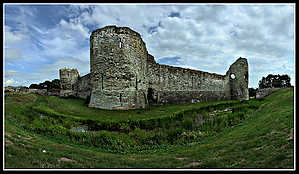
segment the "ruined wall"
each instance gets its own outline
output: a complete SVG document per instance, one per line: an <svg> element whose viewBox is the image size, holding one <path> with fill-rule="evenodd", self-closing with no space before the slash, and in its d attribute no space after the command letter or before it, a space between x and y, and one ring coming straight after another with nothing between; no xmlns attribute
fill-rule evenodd
<svg viewBox="0 0 299 174"><path fill-rule="evenodd" d="M249 100L249 94L248 87L249 79L248 81L249 74L249 70L248 63L246 58L241 58L241 57L231 65L227 74L229 76L229 80L230 90L231 99L237 100L241 100L244 99Z"/></svg>
<svg viewBox="0 0 299 174"><path fill-rule="evenodd" d="M152 55L148 54L145 44L139 34L127 27L107 26L93 31L90 37L90 73L82 78L79 72L75 69L66 68L60 69L61 88L60 97L67 97L71 96L83 98L90 94L91 98L89 106L92 107L112 110L119 109L132 109L143 108L150 104L168 104L198 102L218 100L237 99L235 100L249 99L248 86L248 63L246 58L240 58L231 65L225 76L196 70L157 64Z"/></svg>
<svg viewBox="0 0 299 174"><path fill-rule="evenodd" d="M81 76L78 70L74 68L63 68L59 70L60 78L60 92L59 96L62 97L74 97L85 98L89 95L91 94L91 78L90 74L88 74L82 77Z"/></svg>

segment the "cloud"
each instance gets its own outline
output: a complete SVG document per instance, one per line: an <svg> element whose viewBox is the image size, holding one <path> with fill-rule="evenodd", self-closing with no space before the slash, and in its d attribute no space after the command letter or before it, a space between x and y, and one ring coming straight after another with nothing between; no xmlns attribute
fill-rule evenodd
<svg viewBox="0 0 299 174"><path fill-rule="evenodd" d="M12 86L25 85L23 84L27 82L25 81L27 80L23 79L25 72L10 70L6 70L5 73L5 86Z"/></svg>
<svg viewBox="0 0 299 174"><path fill-rule="evenodd" d="M63 30L67 30L76 31L80 34L81 34L83 38L89 38L89 29L83 26L83 24L79 21L81 20L70 20L69 23L67 22L63 19L62 18L59 24L63 27Z"/></svg>
<svg viewBox="0 0 299 174"><path fill-rule="evenodd" d="M5 38L4 36L5 41L5 45L7 46L11 46L15 44L19 44L23 42L27 37L27 36L23 34L19 31L12 31L11 32L12 28L8 26L4 26L5 28Z"/></svg>
<svg viewBox="0 0 299 174"><path fill-rule="evenodd" d="M21 82L15 81L12 79L7 79L5 82L5 86L17 86L21 84Z"/></svg>
<svg viewBox="0 0 299 174"><path fill-rule="evenodd" d="M68 57L63 57L58 59L54 62L50 64L47 64L41 65L35 70L36 71L31 73L22 71L10 70L6 70L5 73L5 85L10 85L14 86L21 85L29 86L32 83L40 83L45 81L46 80L52 80L56 78L59 78L59 69L62 68L66 67L71 68L77 68L80 73L82 76L90 72L89 67L89 63L83 62L79 60Z"/></svg>
<svg viewBox="0 0 299 174"><path fill-rule="evenodd" d="M89 35L94 30L109 25L126 26L141 34L149 52L157 61L168 63L177 66L188 67L220 74L225 74L231 64L240 56L248 58L250 73L250 85L257 86L258 79L270 72L280 72L294 73L294 7L289 5L218 5L209 5L76 5L50 6L43 8L36 6L5 6L5 59L6 67L10 70L21 70L27 72L32 69L30 73L37 73L51 77L57 76L58 69L64 66L78 67L80 72L89 72ZM47 17L42 17L44 12Z"/></svg>
<svg viewBox="0 0 299 174"><path fill-rule="evenodd" d="M59 75L59 69L62 68L77 68L81 75L84 75L90 72L89 65L89 63L84 62L77 59L72 58L68 57L62 57L58 59L53 63L51 64L42 65L38 71L43 74L50 74L47 76L54 78L55 76L58 77Z"/></svg>
<svg viewBox="0 0 299 174"><path fill-rule="evenodd" d="M4 26L5 28L4 43L5 51L4 49L5 60L8 61L18 60L22 59L22 45L28 38L28 37L19 31L15 30L16 31L12 31L12 28L8 26Z"/></svg>

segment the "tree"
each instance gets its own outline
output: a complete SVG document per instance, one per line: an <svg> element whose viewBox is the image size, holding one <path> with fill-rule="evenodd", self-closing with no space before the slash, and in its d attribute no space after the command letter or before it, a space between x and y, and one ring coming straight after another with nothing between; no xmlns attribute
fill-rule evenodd
<svg viewBox="0 0 299 174"><path fill-rule="evenodd" d="M54 88L56 88L60 89L60 80L59 79L55 79L51 81L51 84L48 91L52 92L53 87Z"/></svg>
<svg viewBox="0 0 299 174"><path fill-rule="evenodd" d="M38 85L38 89L45 89L45 84L43 83L39 83Z"/></svg>
<svg viewBox="0 0 299 174"><path fill-rule="evenodd" d="M53 87L54 88L59 88L60 90L60 80L58 79L54 79L51 81L47 80L42 83L37 84L39 85L35 84L32 84L28 87L31 89L47 89L47 92L51 91Z"/></svg>
<svg viewBox="0 0 299 174"><path fill-rule="evenodd" d="M39 86L36 84L32 84L28 87L31 89L38 89Z"/></svg>
<svg viewBox="0 0 299 174"><path fill-rule="evenodd" d="M46 90L49 91L50 87L52 83L53 82L51 82L47 80L47 81L44 82L43 85L44 83L44 88L48 89Z"/></svg>
<svg viewBox="0 0 299 174"><path fill-rule="evenodd" d="M52 85L51 83L50 89L55 88L60 88L60 80L59 79L55 79L51 81Z"/></svg>
<svg viewBox="0 0 299 174"><path fill-rule="evenodd" d="M266 77L262 77L262 78L259 82L259 88L266 88L283 87L289 87L291 86L290 82L291 78L290 76L286 74L281 75L277 74L279 75L268 74L268 76Z"/></svg>

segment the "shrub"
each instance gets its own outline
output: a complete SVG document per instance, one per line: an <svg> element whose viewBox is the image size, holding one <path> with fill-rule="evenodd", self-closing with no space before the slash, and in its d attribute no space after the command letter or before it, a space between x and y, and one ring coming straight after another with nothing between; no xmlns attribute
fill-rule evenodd
<svg viewBox="0 0 299 174"><path fill-rule="evenodd" d="M181 126L179 127L185 128L183 129L189 130L193 129L192 122L187 116L181 123Z"/></svg>
<svg viewBox="0 0 299 174"><path fill-rule="evenodd" d="M245 118L245 112L243 110L241 113L240 111L237 115L240 119L241 120Z"/></svg>
<svg viewBox="0 0 299 174"><path fill-rule="evenodd" d="M170 144L174 144L173 143L177 138L182 133L184 129L183 128L177 129L171 128L172 129L168 129L166 132L167 136L168 141L169 139Z"/></svg>
<svg viewBox="0 0 299 174"><path fill-rule="evenodd" d="M247 112L248 110L248 106L246 105L240 105L242 106L237 106L232 108L232 113L240 112L241 111Z"/></svg>

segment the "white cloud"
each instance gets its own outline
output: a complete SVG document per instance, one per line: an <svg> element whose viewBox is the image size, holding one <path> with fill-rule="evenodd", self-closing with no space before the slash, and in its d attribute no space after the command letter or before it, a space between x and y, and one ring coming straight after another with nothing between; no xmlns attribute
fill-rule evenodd
<svg viewBox="0 0 299 174"><path fill-rule="evenodd" d="M52 80L56 78L59 78L59 69L62 68L66 67L71 68L77 68L80 73L82 76L90 72L88 63L75 59L68 57L61 57L51 64L46 64L39 66L36 72L31 73L22 71L10 70L6 70L5 73L5 85L7 86L9 85L14 86L23 85L28 86L32 83L37 83L37 84L45 81L46 80Z"/></svg>
<svg viewBox="0 0 299 174"><path fill-rule="evenodd" d="M17 86L21 83L17 81L16 81L11 78L11 79L6 80L5 82L5 86Z"/></svg>
<svg viewBox="0 0 299 174"><path fill-rule="evenodd" d="M6 70L5 73L5 86L15 86L24 85L27 81L27 80L23 78L25 73L25 72L10 70Z"/></svg>
<svg viewBox="0 0 299 174"><path fill-rule="evenodd" d="M77 59L75 59L68 57L62 57L58 59L54 62L54 63L41 66L39 70L38 71L43 74L50 74L48 75L50 78L50 75L54 77L59 77L59 69L62 68L77 68L81 75L84 75L90 72L89 67L89 63L84 62Z"/></svg>
<svg viewBox="0 0 299 174"><path fill-rule="evenodd" d="M59 24L63 27L63 29L67 30L71 30L76 31L80 34L81 34L83 38L89 38L89 29L83 26L83 24L79 21L81 20L70 20L69 24L68 22L67 22L63 19L62 18Z"/></svg>
<svg viewBox="0 0 299 174"><path fill-rule="evenodd" d="M12 28L8 26L4 26L5 28L4 43L5 51L4 49L5 60L8 61L18 60L22 59L22 50L23 46L22 45L28 38L29 37L17 30L16 31L12 31Z"/></svg>
<svg viewBox="0 0 299 174"><path fill-rule="evenodd" d="M57 74L59 68L63 65L67 66L79 67L81 72L89 72L89 35L94 30L109 25L126 26L140 33L147 46L149 53L153 55L157 61L167 58L178 57L176 64L183 67L189 67L221 74L225 74L231 63L241 56L248 58L250 73L254 79L250 79L250 85L257 85L257 79L271 71L280 72L294 73L294 56L289 53L294 52L294 7L289 5L214 5L209 5L79 5L71 5L59 13L68 14L56 19L57 23L51 27L45 27L41 24L34 21L37 9L31 9L26 7L18 8L14 18L6 15L5 19L12 22L5 25L6 40L5 47L5 59L9 64L38 65L46 69L39 69L41 74L52 73Z"/></svg>
<svg viewBox="0 0 299 174"><path fill-rule="evenodd" d="M5 43L6 46L10 46L15 44L19 44L23 42L24 40L25 38L26 40L26 35L23 34L19 31L12 31L11 32L12 28L8 26L4 26L5 28L5 35L4 39Z"/></svg>

